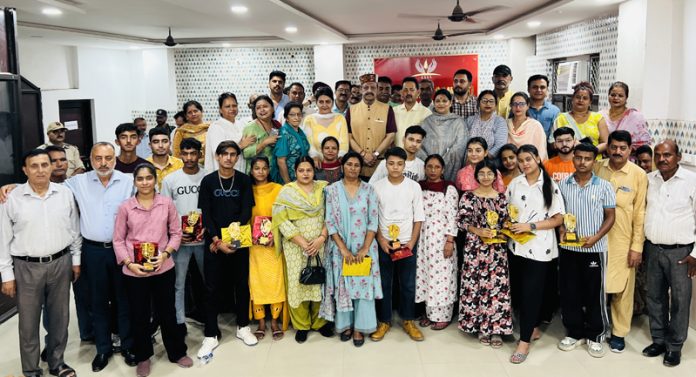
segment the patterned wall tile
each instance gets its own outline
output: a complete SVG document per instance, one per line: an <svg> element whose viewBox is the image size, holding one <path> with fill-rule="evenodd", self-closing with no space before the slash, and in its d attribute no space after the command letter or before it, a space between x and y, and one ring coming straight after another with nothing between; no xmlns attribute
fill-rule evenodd
<svg viewBox="0 0 696 377"><path fill-rule="evenodd" d="M378 58L435 55L446 55L479 54L479 91L493 88L490 78L493 70L496 65L507 62L509 57L508 43L504 41L463 41L461 42L447 42L376 44L352 44L344 46L344 71L346 79L357 82L360 75L373 71L373 59Z"/></svg>
<svg viewBox="0 0 696 377"><path fill-rule="evenodd" d="M652 119L647 121L648 127L655 141L658 142L667 139L674 139L683 153L695 155L696 153L696 121L690 121L666 119Z"/></svg>

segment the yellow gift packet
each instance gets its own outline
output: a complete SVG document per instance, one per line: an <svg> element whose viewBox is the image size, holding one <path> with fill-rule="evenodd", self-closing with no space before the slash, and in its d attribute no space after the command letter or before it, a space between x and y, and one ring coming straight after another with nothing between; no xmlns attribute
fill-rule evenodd
<svg viewBox="0 0 696 377"><path fill-rule="evenodd" d="M366 276L370 274L371 268L371 258L368 256L366 256L361 263L350 264L346 263L345 257L343 260L342 273L343 276Z"/></svg>
<svg viewBox="0 0 696 377"><path fill-rule="evenodd" d="M536 236L534 233L523 232L525 233L516 234L514 233L508 229L503 229L499 232L507 236L511 239L521 244L525 244Z"/></svg>
<svg viewBox="0 0 696 377"><path fill-rule="evenodd" d="M238 243L239 246L235 245L235 247L241 248L252 247L251 225L242 225L238 222L233 222L227 227L221 229L222 242L229 243L233 244Z"/></svg>

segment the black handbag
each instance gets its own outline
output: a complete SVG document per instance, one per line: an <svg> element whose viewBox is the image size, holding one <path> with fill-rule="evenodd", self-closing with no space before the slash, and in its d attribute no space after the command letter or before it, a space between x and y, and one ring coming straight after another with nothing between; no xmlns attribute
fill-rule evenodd
<svg viewBox="0 0 696 377"><path fill-rule="evenodd" d="M324 284L326 279L326 270L322 265L320 257L317 254L315 257L317 264L316 266L311 266L312 257L308 257L306 267L301 270L299 280L300 283L306 285L311 285Z"/></svg>

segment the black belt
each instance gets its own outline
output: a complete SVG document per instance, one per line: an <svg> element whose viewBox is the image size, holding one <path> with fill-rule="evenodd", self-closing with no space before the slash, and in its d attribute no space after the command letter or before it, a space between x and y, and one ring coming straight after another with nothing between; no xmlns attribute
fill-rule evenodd
<svg viewBox="0 0 696 377"><path fill-rule="evenodd" d="M649 242L655 246L662 249L666 249L668 250L682 248L693 248L694 244L695 243L685 244L674 244L670 245L664 244L657 244L651 242L651 241L647 241Z"/></svg>
<svg viewBox="0 0 696 377"><path fill-rule="evenodd" d="M107 249L113 248L113 244L111 241L107 242L103 242L95 241L84 238L83 239L83 243L89 244L90 245L99 247Z"/></svg>
<svg viewBox="0 0 696 377"><path fill-rule="evenodd" d="M21 256L13 256L13 258L21 260L28 262L39 263L48 263L61 257L69 253L69 248L66 248L56 253L48 256L41 257Z"/></svg>

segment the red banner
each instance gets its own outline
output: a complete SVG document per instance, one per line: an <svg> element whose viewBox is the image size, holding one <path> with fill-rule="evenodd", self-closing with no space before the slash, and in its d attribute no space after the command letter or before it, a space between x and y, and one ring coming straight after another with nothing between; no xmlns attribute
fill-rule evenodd
<svg viewBox="0 0 696 377"><path fill-rule="evenodd" d="M471 94L477 95L478 91L478 54L471 54L467 55L439 56L398 57L392 58L374 58L374 72L379 76L389 76L392 80L393 84L400 84L404 77L413 76L419 80L427 78L433 81L436 90L441 88L445 88L452 91L454 73L460 69L467 69L472 75Z"/></svg>

